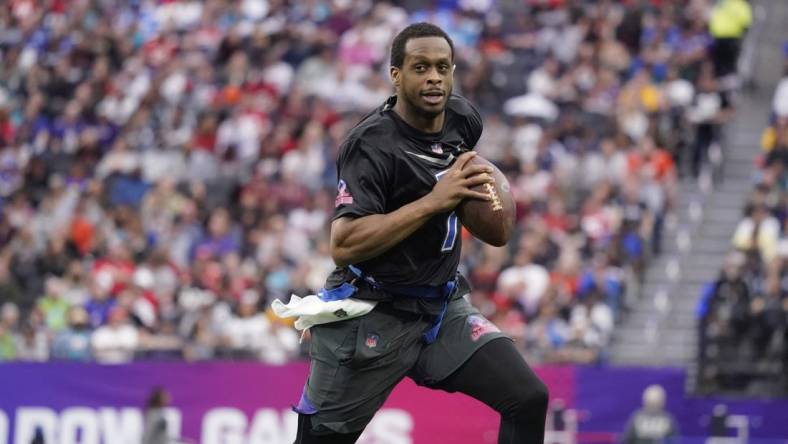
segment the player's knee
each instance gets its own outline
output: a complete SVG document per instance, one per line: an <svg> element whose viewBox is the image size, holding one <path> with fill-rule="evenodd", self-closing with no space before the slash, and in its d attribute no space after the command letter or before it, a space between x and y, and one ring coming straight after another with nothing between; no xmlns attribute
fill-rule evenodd
<svg viewBox="0 0 788 444"><path fill-rule="evenodd" d="M503 416L512 419L537 418L544 418L547 410L548 400L548 390L545 384L538 378L533 381L529 381L512 388L511 395L511 402L507 403L508 407L501 412Z"/></svg>
<svg viewBox="0 0 788 444"><path fill-rule="evenodd" d="M547 387L541 380L537 379L538 382L535 384L535 388L534 393L531 398L532 406L536 411L542 413L540 414L545 415L548 407L549 393Z"/></svg>

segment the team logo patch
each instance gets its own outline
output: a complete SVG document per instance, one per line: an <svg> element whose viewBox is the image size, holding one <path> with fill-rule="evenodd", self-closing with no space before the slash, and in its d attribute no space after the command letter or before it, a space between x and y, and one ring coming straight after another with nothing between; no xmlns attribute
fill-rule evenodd
<svg viewBox="0 0 788 444"><path fill-rule="evenodd" d="M344 318L348 316L348 315L346 311L342 309L339 309L334 312L334 315L339 318Z"/></svg>
<svg viewBox="0 0 788 444"><path fill-rule="evenodd" d="M347 185L344 180L340 180L337 188L338 192L335 201L335 207L339 207L340 205L344 205L353 204L353 198L351 194L347 190Z"/></svg>
<svg viewBox="0 0 788 444"><path fill-rule="evenodd" d="M430 146L431 151L438 154L443 154L443 148L441 144L442 143L435 143Z"/></svg>
<svg viewBox="0 0 788 444"><path fill-rule="evenodd" d="M467 318L468 323L471 327L471 339L475 342L479 340L479 338L486 334L491 333L496 333L501 331L496 326L489 321L483 317L478 315L472 315Z"/></svg>
<svg viewBox="0 0 788 444"><path fill-rule="evenodd" d="M376 347L378 343L379 337L377 334L371 333L369 334L368 334L366 338L365 345L369 348L374 348Z"/></svg>

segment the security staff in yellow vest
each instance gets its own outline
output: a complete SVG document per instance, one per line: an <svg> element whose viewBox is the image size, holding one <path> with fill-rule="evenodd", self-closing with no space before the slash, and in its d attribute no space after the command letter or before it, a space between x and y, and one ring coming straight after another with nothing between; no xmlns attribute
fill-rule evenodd
<svg viewBox="0 0 788 444"><path fill-rule="evenodd" d="M753 20L751 7L747 0L718 0L712 10L709 22L709 31L714 40L714 46L712 50L712 55L716 77L722 77L735 73L740 49L741 40Z"/></svg>

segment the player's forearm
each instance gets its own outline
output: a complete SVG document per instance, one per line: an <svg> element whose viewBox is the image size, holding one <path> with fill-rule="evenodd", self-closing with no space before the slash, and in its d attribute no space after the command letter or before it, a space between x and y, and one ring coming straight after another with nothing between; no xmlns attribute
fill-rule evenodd
<svg viewBox="0 0 788 444"><path fill-rule="evenodd" d="M404 206L390 213L371 215L343 222L341 227L332 226L331 245L331 256L339 267L360 262L373 258L385 252L405 239L418 229L437 212L428 202L425 197Z"/></svg>

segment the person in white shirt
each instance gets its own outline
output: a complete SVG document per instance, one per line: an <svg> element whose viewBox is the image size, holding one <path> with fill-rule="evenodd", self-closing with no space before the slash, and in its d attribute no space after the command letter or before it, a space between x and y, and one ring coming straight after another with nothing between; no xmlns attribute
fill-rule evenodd
<svg viewBox="0 0 788 444"><path fill-rule="evenodd" d="M117 364L126 363L132 361L140 341L140 336L137 328L129 323L127 310L122 307L114 307L110 313L108 323L100 327L94 331L91 337L91 344L95 358L99 363L112 364Z"/></svg>
<svg viewBox="0 0 788 444"><path fill-rule="evenodd" d="M223 332L225 344L237 352L257 358L264 362L272 364L284 364L298 352L298 335L292 328L272 322L265 314L257 309L259 295L254 290L248 290L242 296L237 309L237 314L225 322Z"/></svg>
<svg viewBox="0 0 788 444"><path fill-rule="evenodd" d="M546 291L549 284L549 274L543 266L532 262L532 256L526 251L522 251L516 256L513 264L500 273L497 283L498 291L521 304L524 310L530 315L535 314L539 308L540 302Z"/></svg>
<svg viewBox="0 0 788 444"><path fill-rule="evenodd" d="M770 212L768 207L762 204L756 204L746 212L749 214L744 219L740 221L734 233L732 240L733 247L744 252L757 252L764 264L768 264L776 257L778 250L778 242L780 235L780 223Z"/></svg>

